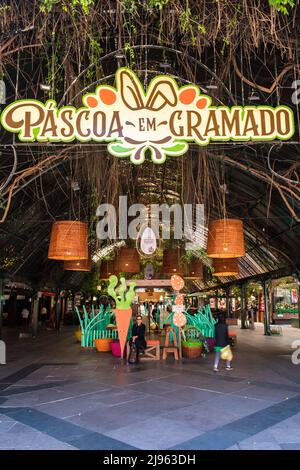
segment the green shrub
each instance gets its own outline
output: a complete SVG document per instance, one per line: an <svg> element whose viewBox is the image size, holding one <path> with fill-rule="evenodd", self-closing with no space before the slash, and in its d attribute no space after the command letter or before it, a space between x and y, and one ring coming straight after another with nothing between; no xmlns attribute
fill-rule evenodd
<svg viewBox="0 0 300 470"><path fill-rule="evenodd" d="M198 347L203 346L203 345L202 341L197 341L193 340L195 341L183 341L182 344L183 347Z"/></svg>

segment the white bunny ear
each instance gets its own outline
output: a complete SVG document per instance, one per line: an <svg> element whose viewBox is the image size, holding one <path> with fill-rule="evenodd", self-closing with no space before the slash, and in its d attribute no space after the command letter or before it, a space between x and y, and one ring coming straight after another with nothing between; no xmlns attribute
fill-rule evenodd
<svg viewBox="0 0 300 470"><path fill-rule="evenodd" d="M146 106L149 110L157 111L161 109L167 105L174 107L177 103L177 96L175 87L172 81L166 79L162 79L158 78L149 89Z"/></svg>
<svg viewBox="0 0 300 470"><path fill-rule="evenodd" d="M119 75L121 96L122 100L129 109L134 110L139 110L144 108L144 101L142 93L139 82L135 79L135 75L126 70L122 70Z"/></svg>

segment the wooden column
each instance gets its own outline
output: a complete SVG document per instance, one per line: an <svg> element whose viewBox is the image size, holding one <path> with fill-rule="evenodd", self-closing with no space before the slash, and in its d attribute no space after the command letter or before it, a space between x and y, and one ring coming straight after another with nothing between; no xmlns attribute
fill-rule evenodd
<svg viewBox="0 0 300 470"><path fill-rule="evenodd" d="M241 329L245 329L247 328L246 323L246 285L247 284L243 283L241 285Z"/></svg>
<svg viewBox="0 0 300 470"><path fill-rule="evenodd" d="M62 302L62 298L60 294L60 290L57 291L55 310L55 328L58 332L60 330L61 316L62 311L62 307L61 302Z"/></svg>
<svg viewBox="0 0 300 470"><path fill-rule="evenodd" d="M299 273L296 277L297 287L298 304L297 302L298 309L298 326L300 329L300 277Z"/></svg>
<svg viewBox="0 0 300 470"><path fill-rule="evenodd" d="M269 290L268 281L264 280L263 282L264 302L264 335L270 336L271 335L270 328L270 323L269 304Z"/></svg>
<svg viewBox="0 0 300 470"><path fill-rule="evenodd" d="M230 292L230 288L228 285L226 288L226 317L228 318L230 317L229 304L230 296L229 298Z"/></svg>
<svg viewBox="0 0 300 470"><path fill-rule="evenodd" d="M3 312L4 294L4 289L3 280L4 279L0 278L0 341L2 338L2 328L3 316Z"/></svg>
<svg viewBox="0 0 300 470"><path fill-rule="evenodd" d="M37 292L33 294L32 316L32 323L31 321L32 329L32 337L35 338L37 337L38 333L38 320L39 302L40 294L41 293Z"/></svg>

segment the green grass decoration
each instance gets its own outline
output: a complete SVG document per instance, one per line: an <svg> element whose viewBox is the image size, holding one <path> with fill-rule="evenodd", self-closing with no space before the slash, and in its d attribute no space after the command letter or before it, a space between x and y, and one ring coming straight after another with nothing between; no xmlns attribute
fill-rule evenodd
<svg viewBox="0 0 300 470"><path fill-rule="evenodd" d="M115 300L116 304L116 309L120 309L122 310L129 309L133 300L135 296L135 291L136 283L132 282L129 283L129 290L127 291L126 281L124 277L120 277L120 285L117 289L118 281L117 276L113 275L109 277L109 284L107 290L108 294Z"/></svg>
<svg viewBox="0 0 300 470"><path fill-rule="evenodd" d="M214 338L214 333L215 325L217 321L213 317L209 305L206 305L203 309L199 308L196 314L194 315L189 314L187 310L185 313L187 320L187 327L192 326L203 334L204 337L209 338Z"/></svg>
<svg viewBox="0 0 300 470"><path fill-rule="evenodd" d="M81 347L94 347L94 339L102 339L106 338L117 339L118 335L117 330L107 330L106 327L110 323L111 311L110 307L105 308L101 305L97 312L93 305L90 313L87 312L85 304L83 307L83 318L81 318L81 315L77 307L75 307L75 311L77 315L79 322L81 330Z"/></svg>

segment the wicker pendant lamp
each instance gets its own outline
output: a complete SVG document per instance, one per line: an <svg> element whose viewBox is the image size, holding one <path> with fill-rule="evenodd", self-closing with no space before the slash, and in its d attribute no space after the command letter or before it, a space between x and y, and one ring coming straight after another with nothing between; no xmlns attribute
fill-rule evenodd
<svg viewBox="0 0 300 470"><path fill-rule="evenodd" d="M226 276L234 276L238 274L239 274L238 262L237 258L227 258L223 259L219 258L215 258L213 261L214 275L219 277Z"/></svg>
<svg viewBox="0 0 300 470"><path fill-rule="evenodd" d="M192 261L186 263L186 271L185 269L186 275L183 276L187 279L193 279L202 280L203 278L203 266L202 262L198 259L195 258L191 260Z"/></svg>
<svg viewBox="0 0 300 470"><path fill-rule="evenodd" d="M241 220L233 219L223 219L210 222L208 228L207 255L212 258L235 258L245 256L244 234L243 229L243 223Z"/></svg>
<svg viewBox="0 0 300 470"><path fill-rule="evenodd" d="M184 267L181 262L181 258L184 254L183 250L179 249L170 249L165 251L164 250L163 255L162 274L167 275L167 276L175 274L179 274L183 275L185 270Z"/></svg>
<svg viewBox="0 0 300 470"><path fill-rule="evenodd" d="M108 280L111 275L115 275L118 274L115 264L115 260L104 260L101 262L100 271L100 280Z"/></svg>
<svg viewBox="0 0 300 470"><path fill-rule="evenodd" d="M137 250L134 248L121 248L116 256L116 261L115 268L117 269L118 273L138 273L140 270L140 265L139 256Z"/></svg>
<svg viewBox="0 0 300 470"><path fill-rule="evenodd" d="M88 231L86 223L77 221L61 221L53 223L52 227L48 255L48 259L63 260L81 260L88 259Z"/></svg>
<svg viewBox="0 0 300 470"><path fill-rule="evenodd" d="M69 260L64 262L64 270L73 271L83 271L87 272L91 271L91 260L89 257L88 259L82 260Z"/></svg>

